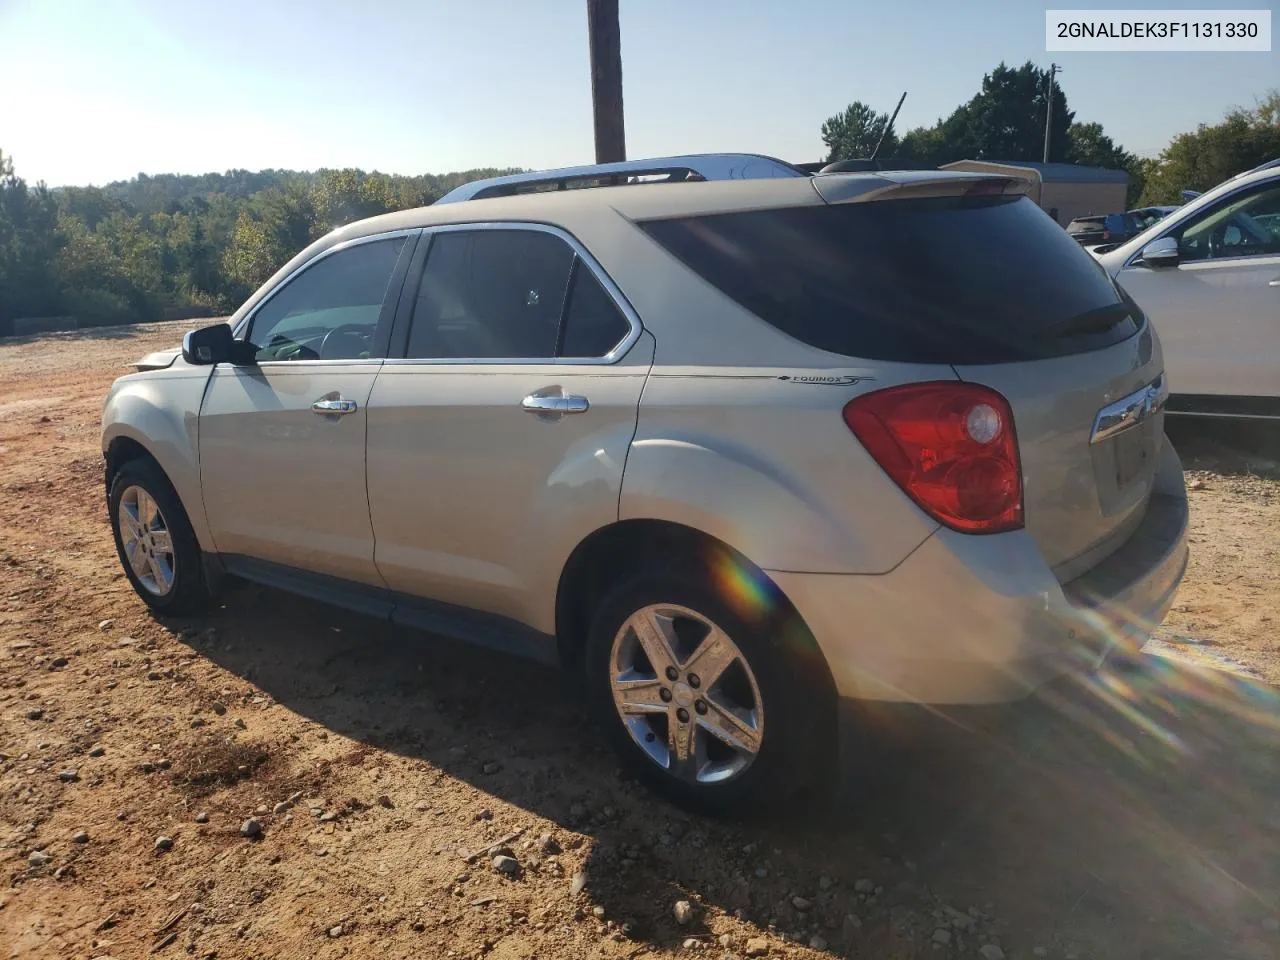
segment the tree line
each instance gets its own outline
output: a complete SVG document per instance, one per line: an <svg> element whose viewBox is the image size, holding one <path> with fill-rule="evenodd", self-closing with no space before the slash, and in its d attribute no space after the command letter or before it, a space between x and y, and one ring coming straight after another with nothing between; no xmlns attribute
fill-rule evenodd
<svg viewBox="0 0 1280 960"><path fill-rule="evenodd" d="M1018 68L1001 64L984 77L980 91L932 125L913 128L900 136L886 127L891 117L858 100L824 122L820 132L828 150L827 161L869 157L883 134L878 158L886 169L895 166L930 168L962 159L1021 161L1043 161L1050 74L1029 61ZM1138 158L1112 139L1098 123L1078 121L1060 84L1053 84L1049 161L1126 170L1130 174L1129 206L1179 203L1181 190L1206 190L1231 176L1280 155L1280 92L1272 91L1253 109L1235 108L1217 125L1202 124L1194 131L1180 134L1155 158Z"/></svg>
<svg viewBox="0 0 1280 960"><path fill-rule="evenodd" d="M9 157L0 150L0 336L10 332L14 317L74 315L82 327L231 311L300 248L337 226L376 214L428 204L461 183L514 170L479 169L442 175L396 176L350 169L309 172L232 170L222 174L139 176L102 187L51 188L22 180ZM883 133L880 155L886 166L934 167L957 159L1040 160L1043 152L1048 73L1029 62L1017 68L1001 64L984 77L980 91L943 119L900 135L885 128L890 117L857 100L821 125L829 161L869 156ZM1060 85L1054 84L1050 160L1128 170L1131 178L1130 204L1177 203L1181 189L1204 190L1241 171L1280 155L1280 93L1272 92L1252 110L1234 109L1219 123L1176 136L1157 158L1139 159L1115 142L1097 123L1078 122Z"/></svg>
<svg viewBox="0 0 1280 960"><path fill-rule="evenodd" d="M0 151L0 336L10 332L13 318L33 316L74 316L82 327L231 311L297 251L337 226L373 215L429 204L456 186L469 180L515 172L508 169L478 169L441 175L395 176L350 169L309 172L232 170L222 174L139 176L102 187L47 188L43 183L30 186L17 174L12 159Z"/></svg>

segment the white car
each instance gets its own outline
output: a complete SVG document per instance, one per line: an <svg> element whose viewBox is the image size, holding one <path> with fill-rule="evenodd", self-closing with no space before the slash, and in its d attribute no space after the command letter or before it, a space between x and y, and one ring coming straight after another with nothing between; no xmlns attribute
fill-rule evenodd
<svg viewBox="0 0 1280 960"><path fill-rule="evenodd" d="M1280 418L1280 165L1271 163L1231 179L1191 201L1130 240L1094 256L1144 310L1159 333L1164 350L1171 395L1169 413L1236 418Z"/></svg>

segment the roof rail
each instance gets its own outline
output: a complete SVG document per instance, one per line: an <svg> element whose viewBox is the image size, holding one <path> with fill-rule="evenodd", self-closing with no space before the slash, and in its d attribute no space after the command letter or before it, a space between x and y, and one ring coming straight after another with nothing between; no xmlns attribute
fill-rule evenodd
<svg viewBox="0 0 1280 960"><path fill-rule="evenodd" d="M650 182L686 182L692 180L744 180L806 176L806 171L778 159L756 154L699 154L572 167L510 175L474 181L461 185L437 200L437 204L537 192Z"/></svg>

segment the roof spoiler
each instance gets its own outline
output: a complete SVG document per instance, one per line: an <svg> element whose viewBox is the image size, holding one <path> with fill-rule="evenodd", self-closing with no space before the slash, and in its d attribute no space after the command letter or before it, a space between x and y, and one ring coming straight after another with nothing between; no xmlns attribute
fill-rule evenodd
<svg viewBox="0 0 1280 960"><path fill-rule="evenodd" d="M884 200L939 198L943 197L1022 196L1029 192L1032 182L1028 178L967 172L956 172L940 177L937 172L887 172L880 176L854 177L825 176L814 178L814 187L828 204Z"/></svg>

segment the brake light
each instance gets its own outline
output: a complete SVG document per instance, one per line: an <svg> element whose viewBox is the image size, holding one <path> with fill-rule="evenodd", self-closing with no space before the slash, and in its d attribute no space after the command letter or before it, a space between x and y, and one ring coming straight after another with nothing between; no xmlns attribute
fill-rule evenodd
<svg viewBox="0 0 1280 960"><path fill-rule="evenodd" d="M1023 504L1020 465L1011 409L1003 396L987 387L959 382L929 382L893 387L862 395L849 402L843 410L845 423L884 471L924 510L941 523L965 533L995 533L1023 527Z"/></svg>

